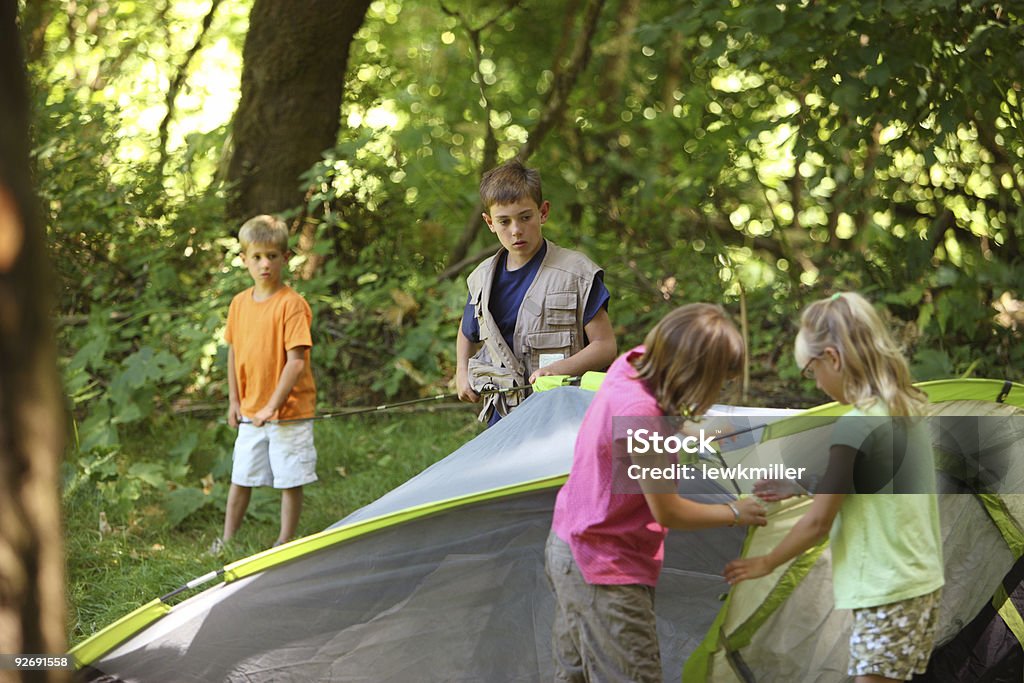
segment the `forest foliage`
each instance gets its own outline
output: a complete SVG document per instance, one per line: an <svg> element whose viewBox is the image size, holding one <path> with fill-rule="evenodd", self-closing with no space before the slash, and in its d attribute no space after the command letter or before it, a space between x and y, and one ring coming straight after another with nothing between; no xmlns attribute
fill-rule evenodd
<svg viewBox="0 0 1024 683"><path fill-rule="evenodd" d="M835 290L857 289L885 308L921 380L964 375L1021 379L1024 365L1021 241L1024 237L1024 117L1021 13L1013 5L979 0L892 0L886 3L588 0L479 0L471 2L374 0L351 46L345 81L337 142L295 182L293 284L314 306L314 364L322 408L450 392L456 329L466 296L462 277L497 244L480 221L475 188L483 168L518 154L541 170L552 213L545 236L585 251L604 267L620 349L640 341L651 324L673 306L700 299L721 303L747 323L751 379L744 401L765 406L819 401L801 381L790 352L798 311L808 301ZM209 503L216 458L231 436L215 423L225 405L223 325L230 296L248 285L225 209L232 189L227 168L251 1L185 0L139 2L23 0L21 20L35 96L33 157L60 295L58 316L63 376L74 422L66 494L94 484L119 516L135 515L133 502L147 491L160 497L170 525ZM207 431L177 434L164 453L127 452L132 431L159 429L172 414L200 411L211 419ZM294 44L292 51L318 50L316 44Z"/></svg>

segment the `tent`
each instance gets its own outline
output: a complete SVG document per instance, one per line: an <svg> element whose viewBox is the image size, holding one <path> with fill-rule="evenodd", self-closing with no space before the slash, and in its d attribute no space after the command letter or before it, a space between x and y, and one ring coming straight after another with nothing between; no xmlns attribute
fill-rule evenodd
<svg viewBox="0 0 1024 683"><path fill-rule="evenodd" d="M937 640L946 646L934 655L926 681L1023 680L1019 664L1024 631L1021 615L1021 557L1024 549L1024 427L1020 386L988 381L958 380L923 384L934 404L930 423L936 454L946 578ZM827 541L761 579L740 584L732 590L702 645L686 661L683 680L726 682L845 681L852 612L832 609L830 556ZM774 461L793 466L812 464L808 454L820 453L832 422L846 408L832 403L765 427L761 443L721 454L726 465L765 466ZM758 556L773 548L812 503L804 496L769 505L769 526L751 531L746 540L743 556ZM976 631L988 632L983 640ZM970 630L964 626L977 618Z"/></svg>
<svg viewBox="0 0 1024 683"><path fill-rule="evenodd" d="M510 416L397 489L319 533L225 566L137 609L73 649L82 681L533 681L551 679L550 631L555 607L543 573L543 549L556 493L569 468L575 434L592 393L568 386L534 395ZM664 669L670 681L687 665L686 680L846 680L842 675L775 677L759 671L791 663L829 666L840 655L843 621L832 610L823 548L797 572L789 593L763 589L747 595L728 590L719 573L728 560L771 540L800 509L799 502L774 512L769 527L750 534L738 528L669 534L656 606ZM970 525L969 533L946 534L949 557L974 556L973 562L956 562L946 601L953 605L943 631L946 640L956 636L998 593L997 585L1011 570L1024 545L1010 546L1000 529L1020 528L1024 513L1009 494L988 494L1001 519L980 503L964 505L949 526ZM722 455L737 462L764 455L764 445L810 439L816 430L796 429L781 411L719 409L757 426L746 442ZM990 411L1003 383L964 382L931 384L932 399L946 403L954 397L969 397L973 411ZM687 493L711 501L728 501L736 494L714 481L699 481ZM217 581L215 585L171 606L175 595ZM812 621L829 624L828 638L814 638ZM1010 401L1024 402L1024 387L1014 386ZM792 629L793 610L808 628Z"/></svg>

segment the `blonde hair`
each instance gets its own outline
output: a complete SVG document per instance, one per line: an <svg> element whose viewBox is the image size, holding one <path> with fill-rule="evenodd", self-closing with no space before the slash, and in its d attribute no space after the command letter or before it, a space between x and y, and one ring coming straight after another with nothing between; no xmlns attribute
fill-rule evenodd
<svg viewBox="0 0 1024 683"><path fill-rule="evenodd" d="M715 401L725 380L739 374L742 368L745 350L742 336L720 306L704 303L694 303L677 308L668 314L652 328L644 340L645 353L633 363L637 378L645 382L666 414L694 417L703 414Z"/></svg>
<svg viewBox="0 0 1024 683"><path fill-rule="evenodd" d="M826 348L835 348L841 360L842 391L844 400L864 410L880 400L892 416L923 415L928 400L924 392L913 386L907 362L877 312L864 297L856 293L847 292L837 294L810 304L803 312L795 347L796 361L802 367L824 353Z"/></svg>
<svg viewBox="0 0 1024 683"><path fill-rule="evenodd" d="M535 169L527 168L516 157L509 161L488 171L482 176L479 188L481 204L488 213L492 206L511 204L525 198L533 199L539 208L543 202L540 173Z"/></svg>
<svg viewBox="0 0 1024 683"><path fill-rule="evenodd" d="M279 218L265 214L255 216L244 223L240 229L238 237L243 252L247 251L250 245L257 244L270 244L278 248L283 252L287 251L289 235L287 225Z"/></svg>

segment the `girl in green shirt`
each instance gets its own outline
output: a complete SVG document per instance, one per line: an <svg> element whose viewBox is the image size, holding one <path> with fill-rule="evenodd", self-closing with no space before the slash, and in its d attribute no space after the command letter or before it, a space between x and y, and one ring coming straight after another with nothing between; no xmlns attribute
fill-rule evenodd
<svg viewBox="0 0 1024 683"><path fill-rule="evenodd" d="M852 410L835 423L827 468L809 510L770 554L730 561L724 573L730 584L764 576L829 536L832 553L833 581L836 608L854 610L849 673L858 683L909 680L916 673L924 673L933 646L943 582L942 552L931 441L923 420L927 399L923 392L912 386L906 361L870 303L857 293L838 293L805 308L795 346L796 359L806 377L815 379L818 387L839 403L852 405ZM780 500L794 494L774 482L759 482L753 491L764 500Z"/></svg>

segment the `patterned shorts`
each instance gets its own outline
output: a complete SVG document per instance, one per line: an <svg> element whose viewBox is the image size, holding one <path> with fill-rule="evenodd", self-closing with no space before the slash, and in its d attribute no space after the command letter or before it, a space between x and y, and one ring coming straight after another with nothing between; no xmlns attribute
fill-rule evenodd
<svg viewBox="0 0 1024 683"><path fill-rule="evenodd" d="M850 676L876 675L899 680L910 680L915 673L924 673L933 647L941 597L941 588L929 594L879 606L854 610L854 626L850 641L850 663L848 672Z"/></svg>

